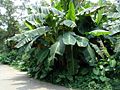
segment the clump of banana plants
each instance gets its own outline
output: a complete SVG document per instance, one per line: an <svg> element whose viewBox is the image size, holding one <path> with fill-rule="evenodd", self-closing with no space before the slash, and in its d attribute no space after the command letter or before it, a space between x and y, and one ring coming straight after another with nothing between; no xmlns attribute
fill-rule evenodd
<svg viewBox="0 0 120 90"><path fill-rule="evenodd" d="M18 48L26 47L25 52L30 54L29 62L29 66L28 73L33 77L40 79L45 79L49 81L58 83L61 82L67 82L71 81L71 82L75 80L74 76L80 74L81 69L88 68L88 72L84 71L84 75L85 74L89 72L94 68L93 72L98 74L98 68L102 61L106 60L105 65L109 63L110 63L111 67L115 67L115 60L109 62L108 58L112 58L111 55L113 54L108 47L112 48L112 44L113 44L110 38L111 32L107 30L102 27L102 23L105 22L107 17L101 14L104 14L105 5L104 7L101 1L98 6L92 6L87 3L85 7L83 3L84 2L79 2L79 5L76 5L77 3L73 0L69 0L65 3L63 5L63 0L59 1L61 2L57 2L52 6L44 7L46 6L31 6L31 15L30 13L28 17L24 22L24 23L27 27L28 30L22 33L16 35L8 39L9 42L14 41L17 43L13 47ZM77 6L80 6L85 8L81 8ZM102 75L103 77L101 80L103 80L104 75ZM53 79L53 77L55 78L57 79ZM108 44L108 46L105 45Z"/></svg>

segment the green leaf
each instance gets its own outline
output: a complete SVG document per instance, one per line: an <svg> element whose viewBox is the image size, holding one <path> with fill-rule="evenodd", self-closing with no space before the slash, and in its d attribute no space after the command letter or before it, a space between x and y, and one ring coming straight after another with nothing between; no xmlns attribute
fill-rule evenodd
<svg viewBox="0 0 120 90"><path fill-rule="evenodd" d="M100 73L100 72L99 68L95 68L94 67L93 72L95 75L99 75Z"/></svg>
<svg viewBox="0 0 120 90"><path fill-rule="evenodd" d="M8 39L8 41L14 41L18 42L16 46L14 47L19 48L23 46L23 45L27 44L33 40L36 41L34 40L35 38L38 39L36 37L40 36L46 33L49 29L48 27L39 27L39 28L29 31L23 32L25 33L17 34L14 36Z"/></svg>
<svg viewBox="0 0 120 90"><path fill-rule="evenodd" d="M31 41L30 42L27 46L25 50L25 52L27 52L31 50L31 46L33 45L34 41L36 41L36 39L40 36L37 36Z"/></svg>
<svg viewBox="0 0 120 90"><path fill-rule="evenodd" d="M73 81L73 76L69 75L67 75L67 79L70 81Z"/></svg>
<svg viewBox="0 0 120 90"><path fill-rule="evenodd" d="M103 53L100 49L96 44L90 43L93 48L95 49L96 53L102 57L103 59L104 57Z"/></svg>
<svg viewBox="0 0 120 90"><path fill-rule="evenodd" d="M40 75L40 79L42 79L46 77L47 76L47 72L43 71L44 72Z"/></svg>
<svg viewBox="0 0 120 90"><path fill-rule="evenodd" d="M96 56L94 51L88 43L88 46L82 51L84 55L85 60L87 61L90 66L94 66L96 62Z"/></svg>
<svg viewBox="0 0 120 90"><path fill-rule="evenodd" d="M63 40L64 44L69 45L75 45L76 41L76 38L72 35L75 33L70 32L66 32L68 33L63 34Z"/></svg>
<svg viewBox="0 0 120 90"><path fill-rule="evenodd" d="M88 33L95 36L108 35L112 33L110 31L100 30L94 30Z"/></svg>
<svg viewBox="0 0 120 90"><path fill-rule="evenodd" d="M87 68L82 68L80 72L80 73L82 76L88 74L89 73L89 69L86 67Z"/></svg>
<svg viewBox="0 0 120 90"><path fill-rule="evenodd" d="M50 13L50 8L48 7L42 6L38 8L37 6L38 9L36 10L39 10L40 14L41 13L47 14L46 15Z"/></svg>
<svg viewBox="0 0 120 90"><path fill-rule="evenodd" d="M117 11L120 12L120 7L119 4L116 8Z"/></svg>
<svg viewBox="0 0 120 90"><path fill-rule="evenodd" d="M103 14L103 10L99 10L97 15L96 16L96 20L95 20L97 24L98 25L99 25L102 19L103 15L101 14Z"/></svg>
<svg viewBox="0 0 120 90"><path fill-rule="evenodd" d="M57 41L56 43L51 46L50 51L50 55L55 55L56 54L63 55L65 46L62 41Z"/></svg>
<svg viewBox="0 0 120 90"><path fill-rule="evenodd" d="M56 81L58 84L62 79L61 78L57 78Z"/></svg>
<svg viewBox="0 0 120 90"><path fill-rule="evenodd" d="M107 18L111 18L114 19L112 18L116 19L120 18L120 13L116 12L117 13L112 13L108 14Z"/></svg>
<svg viewBox="0 0 120 90"><path fill-rule="evenodd" d="M61 78L66 78L66 77L63 73L62 75L58 75L60 79Z"/></svg>
<svg viewBox="0 0 120 90"><path fill-rule="evenodd" d="M51 7L40 6L37 6L33 7L34 11L37 12L47 15L51 13L51 11L54 15L63 16L65 14L63 12L55 8ZM35 12L34 14L36 14Z"/></svg>
<svg viewBox="0 0 120 90"><path fill-rule="evenodd" d="M65 14L59 10L55 8L51 8L50 10L52 10L50 11L54 13L54 15L63 16Z"/></svg>
<svg viewBox="0 0 120 90"><path fill-rule="evenodd" d="M109 48L106 48L102 40L99 40L98 42L101 48L101 50L104 54L106 57L110 57L110 55L107 49Z"/></svg>
<svg viewBox="0 0 120 90"><path fill-rule="evenodd" d="M61 5L62 7L61 2L57 2L56 4L55 2L55 8L61 11L62 11L62 9Z"/></svg>
<svg viewBox="0 0 120 90"><path fill-rule="evenodd" d="M77 45L80 47L86 47L88 45L88 41L90 41L86 38L81 36L77 36L76 38L77 42Z"/></svg>
<svg viewBox="0 0 120 90"><path fill-rule="evenodd" d="M73 46L68 46L66 51L67 65L67 70L69 75L73 75L77 74L79 66L78 61L74 58L74 54L75 54L73 50Z"/></svg>
<svg viewBox="0 0 120 90"><path fill-rule="evenodd" d="M37 55L37 60L38 58L37 65L39 65L39 63L42 63L44 59L48 56L49 52L49 49L42 49L44 50L40 50L40 51Z"/></svg>
<svg viewBox="0 0 120 90"><path fill-rule="evenodd" d="M96 20L95 20L97 24L98 25L99 25L102 19L104 11L105 10L102 9L98 10L98 12L96 16ZM103 0L99 0L98 4L99 4L101 8L103 4Z"/></svg>
<svg viewBox="0 0 120 90"><path fill-rule="evenodd" d="M78 14L83 15L88 15L92 14L105 7L106 6L92 6L94 7L90 7L85 9L79 13L77 14L80 15Z"/></svg>
<svg viewBox="0 0 120 90"><path fill-rule="evenodd" d="M71 1L69 4L69 9L67 14L66 15L66 19L68 19L74 21L75 21L76 15L75 14L75 10L73 2Z"/></svg>
<svg viewBox="0 0 120 90"><path fill-rule="evenodd" d="M116 61L115 59L111 60L110 61L110 65L111 67L115 67L117 62Z"/></svg>
<svg viewBox="0 0 120 90"><path fill-rule="evenodd" d="M61 41L61 37L58 41L53 44L50 48L50 54L49 63L50 63L52 59L53 61L56 57L55 56L56 54L61 55L63 55L65 48L65 46L62 40Z"/></svg>
<svg viewBox="0 0 120 90"><path fill-rule="evenodd" d="M38 29L24 33L23 34L25 35L25 39L24 37L21 41L19 41L15 47L18 48L19 48L31 41L35 38L37 37L35 36L40 36L46 33L47 32L43 29L45 28L38 28Z"/></svg>
<svg viewBox="0 0 120 90"><path fill-rule="evenodd" d="M108 81L108 78L104 76L100 76L100 80L103 81L101 82Z"/></svg>
<svg viewBox="0 0 120 90"><path fill-rule="evenodd" d="M33 16L31 17L34 17L34 21L38 24L40 23L44 23L45 21L45 19L46 15L42 13L40 14L36 14Z"/></svg>
<svg viewBox="0 0 120 90"><path fill-rule="evenodd" d="M35 29L37 27L26 20L25 22L24 22L27 27L31 30Z"/></svg>
<svg viewBox="0 0 120 90"><path fill-rule="evenodd" d="M68 55L67 60L68 58L67 63L67 68L69 75L74 75L78 73L79 65L77 61L73 56L75 54L70 54L73 52L69 52Z"/></svg>
<svg viewBox="0 0 120 90"><path fill-rule="evenodd" d="M74 21L69 20L65 20L61 23L59 24L61 25L65 25L65 26L73 28L77 26L76 25Z"/></svg>

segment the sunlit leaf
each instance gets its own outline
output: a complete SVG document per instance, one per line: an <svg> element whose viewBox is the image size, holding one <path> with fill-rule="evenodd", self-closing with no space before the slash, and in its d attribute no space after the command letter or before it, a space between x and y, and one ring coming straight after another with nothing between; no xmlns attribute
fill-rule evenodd
<svg viewBox="0 0 120 90"><path fill-rule="evenodd" d="M75 14L75 10L73 2L71 1L69 4L69 9L67 14L66 15L66 19L68 19L74 21L75 21L76 15Z"/></svg>
<svg viewBox="0 0 120 90"><path fill-rule="evenodd" d="M100 30L94 30L88 33L95 36L108 35L112 33L110 31Z"/></svg>

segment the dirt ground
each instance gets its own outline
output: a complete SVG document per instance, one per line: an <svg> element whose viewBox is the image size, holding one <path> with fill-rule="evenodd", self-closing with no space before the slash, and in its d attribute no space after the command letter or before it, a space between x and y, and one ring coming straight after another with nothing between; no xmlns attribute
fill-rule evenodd
<svg viewBox="0 0 120 90"><path fill-rule="evenodd" d="M26 72L21 72L12 68L12 67L5 65L1 65L0 63L0 90L71 90L61 86L57 86L49 83L43 82L37 81L39 80L33 80L35 79L29 78L26 74Z"/></svg>

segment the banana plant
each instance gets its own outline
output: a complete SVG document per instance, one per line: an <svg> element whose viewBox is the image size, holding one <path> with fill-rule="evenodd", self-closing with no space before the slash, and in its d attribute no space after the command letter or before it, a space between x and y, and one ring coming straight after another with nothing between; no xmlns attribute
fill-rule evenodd
<svg viewBox="0 0 120 90"><path fill-rule="evenodd" d="M56 66L56 62L60 65L59 61L63 62L62 63L62 64L59 68L66 67L64 68L69 74L69 75L73 76L78 73L79 68L80 66L79 62L80 62L79 58L82 56L78 54L82 53L83 54L82 58L85 63L88 63L89 66L93 66L97 63L97 59L99 59L96 55L97 52L103 59L104 57L103 53L108 56L109 55L103 44L102 43L104 49L106 53L102 52L97 45L99 43L95 41L95 43L91 42L91 40L90 36L93 35L95 39L95 37L104 36L109 34L109 31L103 30L96 30L96 23L91 16L98 12L101 9L105 7L101 6L89 8L87 8L78 12L75 8L74 4L72 0L68 0L67 5L64 5L64 8L61 9L56 6L58 8L41 6L40 7L36 6L32 7L32 14L29 15L28 19L26 19L24 23L28 27L28 31L26 31L20 34L15 35L15 36L8 39L8 41L14 41L18 44L15 45L16 48L21 48L26 45L26 51L29 52L32 48L36 48L35 49L34 53L37 53L35 56L31 54L31 59L33 56L35 60L31 61L30 66L30 67L34 66L33 73L35 72L34 76L37 78L45 78L50 72L54 72ZM59 59L59 57L63 57L63 60ZM61 0L60 4L63 0ZM77 50L73 49L77 48Z"/></svg>

